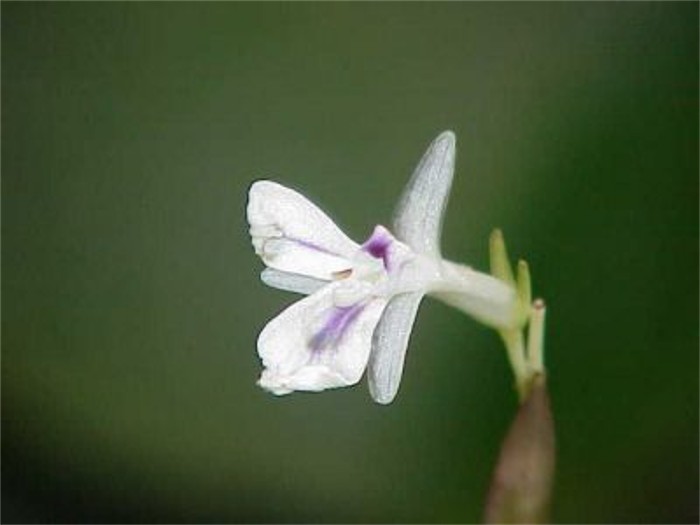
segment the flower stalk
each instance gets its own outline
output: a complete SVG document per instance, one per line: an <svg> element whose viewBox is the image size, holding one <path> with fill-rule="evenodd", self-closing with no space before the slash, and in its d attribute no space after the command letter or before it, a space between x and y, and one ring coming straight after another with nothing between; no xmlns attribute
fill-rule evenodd
<svg viewBox="0 0 700 525"><path fill-rule="evenodd" d="M509 259L501 230L494 230L490 239L491 273L515 290L517 296L513 323L509 327L498 329L514 375L520 406L502 445L492 479L486 502L484 518L485 523L547 523L555 466L555 437L554 426L547 388L544 361L545 304L540 298L532 302L531 279L528 264L522 260L518 262L515 278Z"/></svg>
<svg viewBox="0 0 700 525"><path fill-rule="evenodd" d="M536 374L544 374L544 318L545 312L544 303L540 298L532 303L531 280L529 265L522 259L518 263L515 275L509 259L504 237L500 229L495 229L490 236L490 265L492 275L505 283L514 290L516 297L512 323L508 326L497 329L506 349L507 356L515 378L515 388L521 403L525 401ZM527 347L525 344L527 330Z"/></svg>

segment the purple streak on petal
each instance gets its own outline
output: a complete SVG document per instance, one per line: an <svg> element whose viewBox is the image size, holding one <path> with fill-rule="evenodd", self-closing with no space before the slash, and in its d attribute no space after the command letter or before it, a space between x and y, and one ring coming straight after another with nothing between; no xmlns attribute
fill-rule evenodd
<svg viewBox="0 0 700 525"><path fill-rule="evenodd" d="M284 237L288 240L298 244L306 248L314 250L320 252L332 255L338 256L338 254L332 252L326 249L311 242L302 239L289 237Z"/></svg>
<svg viewBox="0 0 700 525"><path fill-rule="evenodd" d="M364 308L364 304L358 304L348 307L334 307L324 325L319 332L315 334L309 343L312 352L317 353L330 347L337 346L349 327L357 318Z"/></svg>
<svg viewBox="0 0 700 525"><path fill-rule="evenodd" d="M363 249L369 253L373 257L378 259L381 258L386 269L389 270L389 264L388 249L392 242L392 238L387 233L384 228L380 226L376 226L371 236L363 245Z"/></svg>

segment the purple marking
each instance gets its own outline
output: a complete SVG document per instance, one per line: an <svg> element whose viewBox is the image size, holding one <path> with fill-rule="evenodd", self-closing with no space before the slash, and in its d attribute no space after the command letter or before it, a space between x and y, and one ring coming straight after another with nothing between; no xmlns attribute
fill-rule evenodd
<svg viewBox="0 0 700 525"><path fill-rule="evenodd" d="M383 227L378 225L375 228L371 236L363 245L363 249L369 253L372 257L383 260L384 267L388 270L389 268L389 247L393 241L392 237Z"/></svg>
<svg viewBox="0 0 700 525"><path fill-rule="evenodd" d="M332 311L321 330L313 336L309 343L312 352L317 353L330 347L337 346L347 331L350 326L357 318L365 306L359 304L348 307L335 307Z"/></svg>
<svg viewBox="0 0 700 525"><path fill-rule="evenodd" d="M337 256L338 255L320 246L308 241L302 239L284 236L288 240L294 242L302 246L313 250L331 255Z"/></svg>
<svg viewBox="0 0 700 525"><path fill-rule="evenodd" d="M372 238L366 246L367 250L373 257L385 259L387 249L390 243L390 240L385 238Z"/></svg>

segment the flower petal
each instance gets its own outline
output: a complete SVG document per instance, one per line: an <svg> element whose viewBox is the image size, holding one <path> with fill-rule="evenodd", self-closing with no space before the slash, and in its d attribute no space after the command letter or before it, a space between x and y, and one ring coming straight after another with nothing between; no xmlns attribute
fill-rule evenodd
<svg viewBox="0 0 700 525"><path fill-rule="evenodd" d="M335 291L346 284L342 281L329 284L317 292L293 304L268 323L258 338L258 352L265 368L259 382L260 386L278 395L289 393L296 390L313 391L352 385L359 381L367 365L372 341L372 334L386 304L384 299L367 299L347 307L337 307L333 301Z"/></svg>
<svg viewBox="0 0 700 525"><path fill-rule="evenodd" d="M268 286L283 290L306 295L313 294L327 284L327 281L293 273L277 270L270 268L266 268L261 272L260 277L263 282Z"/></svg>
<svg viewBox="0 0 700 525"><path fill-rule="evenodd" d="M443 219L451 187L454 169L456 150L456 136L450 131L445 131L435 139L421 159L403 193L396 208L393 221L394 232L398 238L408 244L416 251L436 257L440 257L440 237Z"/></svg>
<svg viewBox="0 0 700 525"><path fill-rule="evenodd" d="M514 289L504 282L492 276L449 261L442 261L442 267L444 280L430 291L430 295L472 316L478 320L494 328L501 329L512 328L517 321L517 297Z"/></svg>
<svg viewBox="0 0 700 525"><path fill-rule="evenodd" d="M370 392L373 398L377 403L388 404L392 402L398 391L401 379L407 347L414 322L423 294L419 292L412 292L395 296L388 304L381 319L374 332L372 348L368 369L368 380Z"/></svg>
<svg viewBox="0 0 700 525"><path fill-rule="evenodd" d="M257 253L267 266L279 270L331 281L334 273L345 271L353 266L350 260L359 246L345 235L326 214L299 193L274 182L263 180L254 182L249 191L247 214L253 244Z"/></svg>

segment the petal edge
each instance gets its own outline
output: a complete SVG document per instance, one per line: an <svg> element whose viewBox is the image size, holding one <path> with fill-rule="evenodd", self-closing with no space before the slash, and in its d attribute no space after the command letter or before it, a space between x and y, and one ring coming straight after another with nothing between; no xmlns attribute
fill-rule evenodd
<svg viewBox="0 0 700 525"><path fill-rule="evenodd" d="M440 257L440 237L443 220L452 183L454 170L456 151L456 137L452 131L444 131L432 142L416 167L396 207L393 220L394 231L398 238L410 245L413 249L435 257Z"/></svg>
<svg viewBox="0 0 700 525"><path fill-rule="evenodd" d="M303 275L283 271L270 268L265 268L260 274L261 281L268 286L282 290L305 295L310 295L319 290L329 282Z"/></svg>
<svg viewBox="0 0 700 525"><path fill-rule="evenodd" d="M412 329L423 294L419 292L412 292L396 296L387 304L381 319L374 332L372 343L372 348L368 368L368 383L371 395L375 402L382 404L388 404L392 402L398 392L403 370L406 352Z"/></svg>

